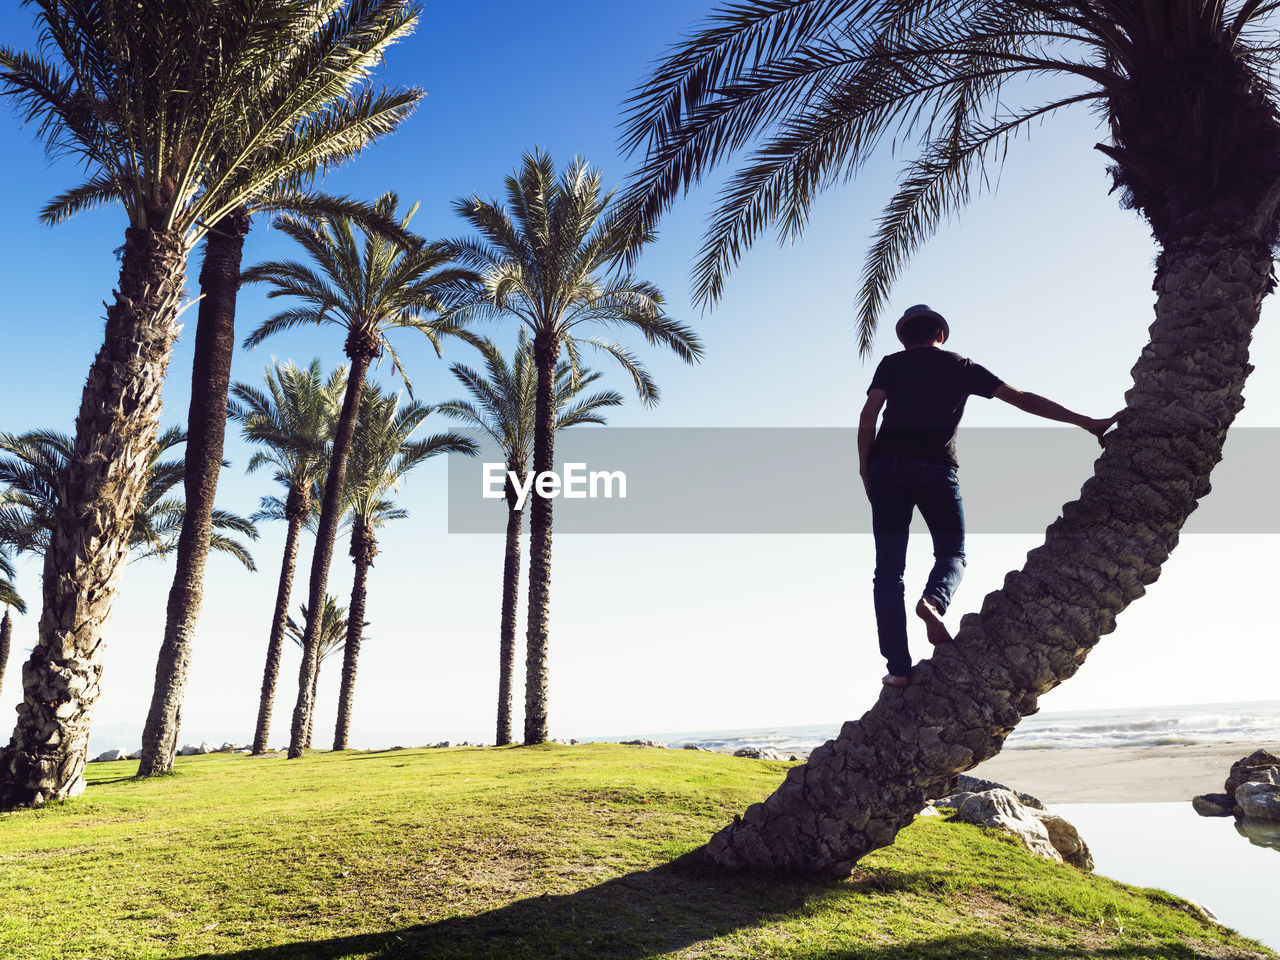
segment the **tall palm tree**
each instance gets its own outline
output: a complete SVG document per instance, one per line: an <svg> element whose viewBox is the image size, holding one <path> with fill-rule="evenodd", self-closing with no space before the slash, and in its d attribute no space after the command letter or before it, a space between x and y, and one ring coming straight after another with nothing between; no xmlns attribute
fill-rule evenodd
<svg viewBox="0 0 1280 960"><path fill-rule="evenodd" d="M74 448L44 574L47 585L37 640L24 680L30 693L9 745L0 751L0 807L33 806L81 792L92 712L100 686L103 629L111 614L127 549L126 536L144 483L143 468L157 432L162 382L177 334L187 254L203 235L297 170L303 157L324 154L331 118L347 89L380 62L381 47L413 29L417 8L403 0L341 4L326 0L220 0L177 4L162 0L31 0L41 37L37 54L0 47L0 87L53 152L76 154L85 161L90 178L49 205L46 218L119 196L127 217L118 288L107 309L104 343L85 381ZM314 37L317 52L324 37L345 33L350 24L355 32L295 76L282 53L298 35ZM288 94L273 114L255 112L282 91ZM259 125L249 135L242 132L246 115ZM247 148L224 155L227 141ZM385 37L370 50L365 40Z"/></svg>
<svg viewBox="0 0 1280 960"><path fill-rule="evenodd" d="M0 432L0 484L7 485L0 492L0 542L19 553L46 555L54 538L56 518L63 498L63 480L74 450L74 439L57 431L37 430L17 435ZM185 464L184 458L161 460L163 454L187 440L186 431L177 426L163 430L146 464L144 486L126 541L133 560L169 556L176 551L185 508L184 500L169 493L182 482ZM256 570L251 554L239 537L255 540L258 535L254 522L227 511L214 509L212 516L211 548L231 555L250 571Z"/></svg>
<svg viewBox="0 0 1280 960"><path fill-rule="evenodd" d="M333 595L326 595L316 633L317 667L312 680L311 697L314 702L316 696L320 666L329 655L341 649L346 642L349 624L348 608L339 604ZM304 641L306 630L305 624L309 621L307 604L300 607L302 623L287 617L286 634L301 648L305 649ZM305 731L303 748L311 748L312 728L310 724Z"/></svg>
<svg viewBox="0 0 1280 960"><path fill-rule="evenodd" d="M486 341L480 346L486 363L487 376L459 363L449 367L470 395L470 400L448 401L437 406L438 411L480 429L493 441L504 458L507 474L504 491L508 512L505 542L500 634L498 699L495 743L501 746L511 744L512 679L515 665L515 635L520 572L520 539L524 514L510 476L515 475L523 485L533 444L536 394L533 351L526 332L522 326L510 366L494 343ZM583 423L605 424L600 408L622 405L623 397L615 391L602 391L571 402L602 374L579 369L576 379L570 362L561 360L555 371L556 430Z"/></svg>
<svg viewBox="0 0 1280 960"><path fill-rule="evenodd" d="M177 715L183 699L203 593L204 568L225 431L230 370L235 341L234 322L244 243L252 214L283 209L378 220L367 205L344 198L319 195L309 189L310 179L395 129L422 95L422 90L373 91L362 82L368 69L403 33L389 27L404 16L404 0L342 4L346 12L338 17L335 3L324 3L325 26L284 32L265 60L278 76L246 104L242 115L221 132L220 145L206 172L206 184L216 184L237 164L259 179L258 190L212 225L205 236L188 421L191 438L187 450L186 496L189 507L179 541L175 574L167 605L165 630L158 657L152 704L143 733L139 776L170 771L178 745ZM261 133L291 116L299 128L295 136L284 141L263 138Z"/></svg>
<svg viewBox="0 0 1280 960"><path fill-rule="evenodd" d="M790 773L778 791L711 839L706 851L718 863L844 875L865 852L890 843L933 789L997 752L1022 716L1035 712L1039 696L1072 675L1122 610L1156 580L1183 523L1205 493L1249 370L1248 345L1262 298L1273 289L1271 250L1280 226L1280 121L1271 77L1280 49L1273 41L1276 4L1259 0L1047 0L855 2L844 0L744 0L719 10L705 27L674 47L631 101L627 142L646 156L626 201L636 229L648 229L678 195L741 148L757 144L725 188L694 275L700 299L714 302L730 268L759 232L776 222L785 236L801 230L815 193L854 173L887 137L916 151L888 205L866 261L858 313L865 348L899 267L1005 151L1010 136L1054 111L1091 105L1108 123L1109 142L1100 145L1124 202L1145 216L1159 245L1151 341L1134 366L1125 419L1107 437L1094 473L1019 571L962 621L959 635L916 668L905 691L886 690L873 708ZM1017 81L1048 74L1068 80L1044 103Z"/></svg>
<svg viewBox="0 0 1280 960"><path fill-rule="evenodd" d="M366 609L368 572L378 552L376 530L391 520L408 517L407 510L397 507L393 499L408 471L440 453L476 454L478 447L470 438L454 433L438 433L419 440L411 439L433 411L432 407L414 400L400 407L400 395L385 394L376 385L370 385L362 394L346 480L344 499L351 524L350 554L355 567L333 750L347 749L356 673Z"/></svg>
<svg viewBox="0 0 1280 960"><path fill-rule="evenodd" d="M281 519L288 524L275 605L272 616L252 753L257 754L266 751L300 535L305 521L314 517L317 504L315 494L326 463L346 382L346 369L341 365L325 379L318 357L305 369L273 361L265 373L265 390L237 382L232 388L231 417L241 424L244 438L260 447L247 464L248 473L263 467L275 467L274 479L284 487L284 497L264 497L254 520Z"/></svg>
<svg viewBox="0 0 1280 960"><path fill-rule="evenodd" d="M438 244L409 247L364 229L358 239L356 225L346 216L328 220L285 214L276 220L277 227L300 244L312 257L314 266L290 260L261 263L244 274L245 282L269 284L268 297L291 296L301 303L269 318L245 339L246 346L255 346L277 331L303 325L336 326L346 331L345 349L351 364L343 404L335 432L317 530L308 597L308 609L318 611L326 591L328 572L340 518L345 476L361 395L370 363L385 352L402 378L410 383L388 338L392 330L408 328L423 332L439 353L444 335L468 336L455 322L441 317L448 312L451 296L458 295L475 276L468 271L447 266L450 257ZM294 710L289 757L301 756L303 736L314 704L309 694L316 665L313 624L309 624L300 671L298 700ZM386 219L397 219L398 196L387 192L374 205ZM416 204L398 223L405 232L417 208Z"/></svg>
<svg viewBox="0 0 1280 960"><path fill-rule="evenodd" d="M533 469L539 475L554 469L555 371L564 351L576 367L579 346L588 344L613 356L631 375L638 394L646 406L657 402L659 391L645 368L623 344L583 333L583 327L622 326L634 328L651 344L666 346L685 362L695 362L703 350L693 330L665 314L662 292L652 284L614 268L622 258L636 255L653 234L629 229L610 207L614 192L604 190L602 176L582 159L575 159L558 179L552 157L536 149L506 181L506 205L474 195L454 201L455 211L479 233L479 239L452 241L454 256L483 273L484 287L473 300L474 309L514 318L531 333L536 381ZM552 513L551 499L536 494L531 506L524 743L544 743L548 736L548 689L547 666Z"/></svg>

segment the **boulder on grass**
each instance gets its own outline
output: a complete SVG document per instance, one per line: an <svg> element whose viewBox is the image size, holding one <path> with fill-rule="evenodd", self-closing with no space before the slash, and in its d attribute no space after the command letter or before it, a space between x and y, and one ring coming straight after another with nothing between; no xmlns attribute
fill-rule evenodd
<svg viewBox="0 0 1280 960"><path fill-rule="evenodd" d="M1057 862L1062 862L1086 872L1093 871L1094 862L1089 848L1074 826L1063 817L1021 802L1019 794L1005 787L987 790L954 794L934 800L926 809L949 808L955 811L955 819L985 827L1000 829L1016 837L1032 853Z"/></svg>
<svg viewBox="0 0 1280 960"><path fill-rule="evenodd" d="M744 757L753 759L783 761L795 758L783 754L772 748L744 747L735 751L733 756L738 757Z"/></svg>
<svg viewBox="0 0 1280 960"><path fill-rule="evenodd" d="M127 755L124 750L116 749L106 751L94 758L93 762L110 762L125 759L127 759Z"/></svg>
<svg viewBox="0 0 1280 960"><path fill-rule="evenodd" d="M1092 872L1094 868L1094 861L1087 845L1074 826L1063 817L1049 812L1030 808L1031 815L1040 820L1048 833L1050 841L1065 863L1085 872Z"/></svg>
<svg viewBox="0 0 1280 960"><path fill-rule="evenodd" d="M178 752L178 756L192 756L200 753L200 747L195 745L188 744L183 746Z"/></svg>
<svg viewBox="0 0 1280 960"><path fill-rule="evenodd" d="M998 829L1013 835L1033 854L1058 862L1065 861L1051 841L1047 827L1023 805L1012 791L1005 789L994 789L980 792L958 794L934 802L939 806L949 806L954 809L956 819L983 827Z"/></svg>
<svg viewBox="0 0 1280 960"><path fill-rule="evenodd" d="M1014 793L1020 803L1025 806L1040 810L1046 809L1044 804L1037 798L1001 783L961 774L955 778L951 787L947 792L948 794L961 793L977 793L995 789L1008 790Z"/></svg>

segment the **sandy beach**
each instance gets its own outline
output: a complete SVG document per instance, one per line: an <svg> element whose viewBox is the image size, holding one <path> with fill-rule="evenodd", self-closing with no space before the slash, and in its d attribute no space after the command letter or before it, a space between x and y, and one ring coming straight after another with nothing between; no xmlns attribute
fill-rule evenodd
<svg viewBox="0 0 1280 960"><path fill-rule="evenodd" d="M995 780L1035 796L1047 803L1106 802L1165 802L1188 801L1196 794L1220 791L1233 762L1261 747L1280 753L1280 743L1226 742L1203 744L1131 747L1108 747L1065 749L1009 749L968 772L974 776Z"/></svg>

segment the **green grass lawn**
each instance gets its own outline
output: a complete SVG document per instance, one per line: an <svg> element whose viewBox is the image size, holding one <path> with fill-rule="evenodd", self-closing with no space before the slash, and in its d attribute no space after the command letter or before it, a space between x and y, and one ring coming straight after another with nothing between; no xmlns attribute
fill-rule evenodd
<svg viewBox="0 0 1280 960"><path fill-rule="evenodd" d="M0 816L0 957L15 960L181 957L284 958L601 958L619 960L665 957L906 960L910 958L1162 958L1275 956L1253 943L1198 921L1167 894L1127 886L1033 858L1013 842L971 826L927 817L903 831L895 845L865 858L853 878L837 882L727 874L688 855L733 814L772 791L787 765L708 754L599 744L567 747L408 750L311 754L300 760L219 755L178 759L175 776L135 783L135 762L90 765L90 789L76 801Z"/></svg>

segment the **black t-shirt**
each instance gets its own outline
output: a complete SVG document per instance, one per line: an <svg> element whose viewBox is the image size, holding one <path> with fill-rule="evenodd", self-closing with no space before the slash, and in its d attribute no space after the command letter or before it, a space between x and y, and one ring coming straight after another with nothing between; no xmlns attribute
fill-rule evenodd
<svg viewBox="0 0 1280 960"><path fill-rule="evenodd" d="M969 395L991 398L1003 382L987 369L955 353L931 347L917 347L885 356L878 366L868 389L881 389L888 395L882 423L872 446L872 459L891 456L919 459L956 467L955 435Z"/></svg>

